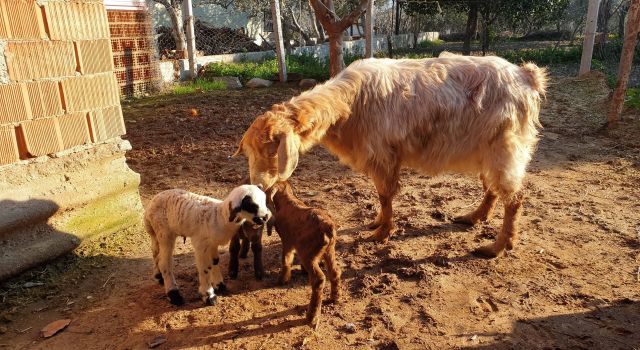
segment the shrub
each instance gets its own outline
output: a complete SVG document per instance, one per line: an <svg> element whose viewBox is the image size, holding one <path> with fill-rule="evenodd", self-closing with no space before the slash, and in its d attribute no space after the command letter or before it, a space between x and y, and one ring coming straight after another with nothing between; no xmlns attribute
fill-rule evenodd
<svg viewBox="0 0 640 350"><path fill-rule="evenodd" d="M421 48L432 48L440 46L444 44L446 42L445 41L441 39L437 39L435 40L425 40L418 43L418 47Z"/></svg>
<svg viewBox="0 0 640 350"><path fill-rule="evenodd" d="M640 88L629 88L626 93L625 106L626 107L640 110Z"/></svg>
<svg viewBox="0 0 640 350"><path fill-rule="evenodd" d="M581 55L581 47L557 48L550 47L542 49L529 49L513 50L498 52L495 54L502 57L513 63L529 62L533 62L540 65L545 65L558 63L575 62L579 62Z"/></svg>

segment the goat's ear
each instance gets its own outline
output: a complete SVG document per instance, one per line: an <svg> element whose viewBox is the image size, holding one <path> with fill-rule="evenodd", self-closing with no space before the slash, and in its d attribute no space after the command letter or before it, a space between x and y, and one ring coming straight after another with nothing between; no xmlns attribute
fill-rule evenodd
<svg viewBox="0 0 640 350"><path fill-rule="evenodd" d="M243 145L244 137L243 137L240 142L236 151L233 155L229 156L232 158L237 157L237 156L242 154L243 150Z"/></svg>
<svg viewBox="0 0 640 350"><path fill-rule="evenodd" d="M279 137L278 156L278 172L280 180L285 180L290 177L297 166L299 153L298 148L298 143L293 131L286 132Z"/></svg>
<svg viewBox="0 0 640 350"><path fill-rule="evenodd" d="M234 208L232 208L232 204L233 203L229 202L229 222L235 222L237 217L237 215L240 211L241 209L240 207Z"/></svg>

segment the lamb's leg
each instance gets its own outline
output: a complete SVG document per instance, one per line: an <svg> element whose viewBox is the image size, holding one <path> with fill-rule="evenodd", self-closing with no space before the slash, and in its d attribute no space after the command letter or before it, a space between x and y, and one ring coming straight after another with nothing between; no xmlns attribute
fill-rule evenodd
<svg viewBox="0 0 640 350"><path fill-rule="evenodd" d="M211 269L210 280L211 284L215 289L215 293L221 294L226 291L226 284L224 283L224 279L221 271L220 264L220 260L217 246L214 246L210 253L209 261L211 265L212 271Z"/></svg>
<svg viewBox="0 0 640 350"><path fill-rule="evenodd" d="M253 254L254 264L254 275L257 280L261 280L264 274L264 270L262 262L262 232L260 232L252 238L251 243L251 249Z"/></svg>
<svg viewBox="0 0 640 350"><path fill-rule="evenodd" d="M373 178L374 183L378 192L381 207L375 221L369 227L375 227L375 231L371 236L367 238L367 241L373 241L386 242L393 232L394 231L392 203L393 199L399 188L399 166L397 166L390 172L385 171L377 173L374 173Z"/></svg>
<svg viewBox="0 0 640 350"><path fill-rule="evenodd" d="M229 278L234 280L238 278L239 263L240 241L239 233L237 234L231 239L229 250L230 254L229 263Z"/></svg>
<svg viewBox="0 0 640 350"><path fill-rule="evenodd" d="M150 223L145 217L144 222L145 228L151 239L151 243L153 263L153 276L158 280L159 284L163 285L164 281L161 273L158 267L159 244L156 235L155 231Z"/></svg>
<svg viewBox="0 0 640 350"><path fill-rule="evenodd" d="M197 271L198 271L199 286L198 291L203 301L207 305L214 305L216 302L216 297L214 289L211 282L212 276L214 273L214 268L210 263L211 250L213 249L217 250L217 246L213 246L205 239L192 238Z"/></svg>
<svg viewBox="0 0 640 350"><path fill-rule="evenodd" d="M315 256L311 261L306 257L302 258L302 262L309 273L309 280L311 285L312 291L306 317L307 322L315 329L317 329L319 322L321 312L322 298L322 294L325 281L325 276L319 266L318 262L319 256Z"/></svg>
<svg viewBox="0 0 640 350"><path fill-rule="evenodd" d="M162 277L166 295L167 295L170 300L171 304L178 305L184 305L184 300L179 291L179 289L175 279L173 268L173 252L175 244L175 235L168 232L159 231L157 232L158 244L158 267Z"/></svg>
<svg viewBox="0 0 640 350"><path fill-rule="evenodd" d="M331 291L330 302L336 302L340 300L341 294L341 270L337 261L336 260L335 245L335 241L332 241L325 252L324 259L328 274L331 285Z"/></svg>
<svg viewBox="0 0 640 350"><path fill-rule="evenodd" d="M473 211L465 215L459 216L453 219L454 222L469 225L474 225L481 221L485 221L489 220L492 216L496 204L497 198L497 194L490 188L488 186L484 177L485 176L481 176L482 181L485 194L484 198L480 206Z"/></svg>
<svg viewBox="0 0 640 350"><path fill-rule="evenodd" d="M491 258L497 257L503 250L512 250L514 241L517 235L518 227L518 223L521 213L521 209L524 197L521 191L516 193L502 198L505 207L505 211L502 228L494 243L479 248L474 251L476 254L484 257Z"/></svg>
<svg viewBox="0 0 640 350"><path fill-rule="evenodd" d="M240 258L245 259L247 258L248 254L249 247L250 243L248 239L243 237L241 240L241 247L240 254Z"/></svg>
<svg viewBox="0 0 640 350"><path fill-rule="evenodd" d="M279 284L283 285L289 283L291 276L291 266L293 261L294 255L294 248L287 244L283 240L282 262L282 267L278 282Z"/></svg>

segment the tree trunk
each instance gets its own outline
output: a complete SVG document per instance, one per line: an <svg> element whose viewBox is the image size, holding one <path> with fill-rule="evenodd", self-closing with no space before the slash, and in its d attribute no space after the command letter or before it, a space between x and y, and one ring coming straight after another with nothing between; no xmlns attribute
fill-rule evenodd
<svg viewBox="0 0 640 350"><path fill-rule="evenodd" d="M329 33L330 65L330 76L333 77L335 76L343 70L345 66L343 58L343 36L341 32L337 33Z"/></svg>
<svg viewBox="0 0 640 350"><path fill-rule="evenodd" d="M608 39L609 27L609 21L611 17L611 10L612 0L603 0L600 5L599 15L598 20L598 29L602 34L602 39L599 43L599 47L602 51Z"/></svg>
<svg viewBox="0 0 640 350"><path fill-rule="evenodd" d="M620 12L618 18L618 36L620 39L624 38L625 20L627 14L629 9L629 5L623 5L620 10Z"/></svg>
<svg viewBox="0 0 640 350"><path fill-rule="evenodd" d="M583 50L581 58L581 62L579 72L579 76L587 73L590 71L593 52L593 48L595 37L595 32L597 28L597 23L599 4L600 0L589 0L585 30L584 40L583 45Z"/></svg>
<svg viewBox="0 0 640 350"><path fill-rule="evenodd" d="M396 7L395 12L396 10L395 21L395 35L399 35L400 29L400 23L401 9L401 5L400 1L396 1Z"/></svg>
<svg viewBox="0 0 640 350"><path fill-rule="evenodd" d="M623 108L624 100L626 93L626 89L630 73L632 66L635 47L637 43L637 38L640 31L640 0L631 0L626 27L623 46L618 74L618 79L608 114L608 125L613 126L617 123Z"/></svg>
<svg viewBox="0 0 640 350"><path fill-rule="evenodd" d="M179 6L177 8L172 6L167 6L165 5L171 21L172 27L172 35L176 45L176 50L182 54L186 53L187 45L186 35L184 30L184 26L182 12Z"/></svg>
<svg viewBox="0 0 640 350"><path fill-rule="evenodd" d="M469 9L466 27L464 40L463 47L463 55L470 55L471 51L471 45L472 37L474 36L477 29L478 11L478 5L475 1L469 4Z"/></svg>
<svg viewBox="0 0 640 350"><path fill-rule="evenodd" d="M482 55L485 56L488 51L489 47L489 23L485 21L483 24L482 33Z"/></svg>

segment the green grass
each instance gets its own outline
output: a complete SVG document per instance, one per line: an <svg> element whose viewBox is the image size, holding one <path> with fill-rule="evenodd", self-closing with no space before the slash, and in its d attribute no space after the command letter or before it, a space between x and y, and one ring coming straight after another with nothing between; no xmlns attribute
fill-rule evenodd
<svg viewBox="0 0 640 350"><path fill-rule="evenodd" d="M497 52L496 55L504 58L513 63L529 62L533 62L540 65L544 65L573 62L579 62L581 57L582 52L581 47L560 48L551 47L540 49L530 49L512 50Z"/></svg>
<svg viewBox="0 0 640 350"><path fill-rule="evenodd" d="M640 110L640 88L629 88L626 93L625 106L626 107Z"/></svg>
<svg viewBox="0 0 640 350"><path fill-rule="evenodd" d="M439 39L435 39L437 40L425 40L418 43L418 47L421 48L426 48L424 49L432 48L443 45L445 42L446 41Z"/></svg>
<svg viewBox="0 0 640 350"><path fill-rule="evenodd" d="M221 81L214 81L202 79L198 79L186 85L178 85L173 87L172 93L176 95L180 95L189 94L197 92L204 92L214 90L225 90L227 87L225 82Z"/></svg>
<svg viewBox="0 0 640 350"><path fill-rule="evenodd" d="M227 76L234 76L239 78L243 83L253 78L270 79L278 74L278 68L276 58L272 58L261 62L225 63L217 63L207 65L204 75L205 79L210 79L214 77ZM305 78L310 78L322 81L329 79L329 62L320 60L312 55L308 54L302 55L291 55L286 57L286 65L288 73L296 73ZM362 57L357 54L344 54L345 65L348 65L354 61Z"/></svg>

